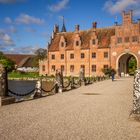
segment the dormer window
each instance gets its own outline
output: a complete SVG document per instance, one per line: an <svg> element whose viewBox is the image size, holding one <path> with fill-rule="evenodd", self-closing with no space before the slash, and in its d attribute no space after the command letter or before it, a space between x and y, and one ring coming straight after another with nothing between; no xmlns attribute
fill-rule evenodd
<svg viewBox="0 0 140 140"><path fill-rule="evenodd" d="M79 41L76 41L76 46L79 46Z"/></svg>
<svg viewBox="0 0 140 140"><path fill-rule="evenodd" d="M94 38L92 41L92 45L95 45L96 44L96 40Z"/></svg>
<svg viewBox="0 0 140 140"><path fill-rule="evenodd" d="M59 43L59 47L61 48L62 46L62 48L66 47L66 39L63 37L65 36L61 36Z"/></svg>
<svg viewBox="0 0 140 140"><path fill-rule="evenodd" d="M64 47L64 42L61 42L61 47Z"/></svg>
<svg viewBox="0 0 140 140"><path fill-rule="evenodd" d="M74 47L78 47L81 46L81 39L79 34L75 34L74 39L74 45L73 43Z"/></svg>

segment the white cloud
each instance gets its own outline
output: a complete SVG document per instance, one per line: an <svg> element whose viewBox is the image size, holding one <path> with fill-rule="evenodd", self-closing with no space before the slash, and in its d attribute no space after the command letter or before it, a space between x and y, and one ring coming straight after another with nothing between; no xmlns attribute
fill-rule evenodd
<svg viewBox="0 0 140 140"><path fill-rule="evenodd" d="M12 19L9 17L5 17L4 22L8 24L11 24L12 23Z"/></svg>
<svg viewBox="0 0 140 140"><path fill-rule="evenodd" d="M0 3L5 4L9 4L19 2L24 2L26 0L0 0Z"/></svg>
<svg viewBox="0 0 140 140"><path fill-rule="evenodd" d="M0 43L3 47L6 46L14 46L15 45L13 40L12 39L8 34L0 32Z"/></svg>
<svg viewBox="0 0 140 140"><path fill-rule="evenodd" d="M36 31L36 30L32 28L26 28L25 31L31 33L37 32Z"/></svg>
<svg viewBox="0 0 140 140"><path fill-rule="evenodd" d="M105 2L104 6L104 10L107 10L109 13L114 14L121 12L125 10L131 10L129 9L133 10L135 15L140 15L140 9L139 11L140 7L140 0L115 0L117 1L111 0L109 0Z"/></svg>
<svg viewBox="0 0 140 140"><path fill-rule="evenodd" d="M60 0L58 3L48 6L48 9L52 12L57 12L61 10L66 8L66 7L69 2L69 0Z"/></svg>
<svg viewBox="0 0 140 140"><path fill-rule="evenodd" d="M17 31L17 30L14 26L10 26L7 30L7 32L12 33L16 33Z"/></svg>
<svg viewBox="0 0 140 140"><path fill-rule="evenodd" d="M27 14L21 14L15 19L16 23L30 24L34 23L32 24L43 24L44 22L44 20L39 18L34 17Z"/></svg>
<svg viewBox="0 0 140 140"><path fill-rule="evenodd" d="M13 47L6 51L6 53L20 54L34 54L36 50L40 48L39 45L34 45L36 46L27 46L17 47Z"/></svg>
<svg viewBox="0 0 140 140"><path fill-rule="evenodd" d="M3 34L8 33L16 33L17 31L17 29L13 26L11 26L5 29L1 28L0 29L0 33L5 33Z"/></svg>

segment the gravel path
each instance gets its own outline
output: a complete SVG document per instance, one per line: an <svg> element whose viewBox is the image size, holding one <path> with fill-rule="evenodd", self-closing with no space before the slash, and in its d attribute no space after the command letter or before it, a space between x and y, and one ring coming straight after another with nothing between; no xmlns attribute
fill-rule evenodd
<svg viewBox="0 0 140 140"><path fill-rule="evenodd" d="M113 82L109 80L97 83L84 87L59 94L35 100L28 101L10 105L4 106L0 108L0 140L140 140L140 122L135 121L133 118L129 118L129 114L132 106L132 96L133 82L133 78L126 78L124 79L119 79Z"/></svg>

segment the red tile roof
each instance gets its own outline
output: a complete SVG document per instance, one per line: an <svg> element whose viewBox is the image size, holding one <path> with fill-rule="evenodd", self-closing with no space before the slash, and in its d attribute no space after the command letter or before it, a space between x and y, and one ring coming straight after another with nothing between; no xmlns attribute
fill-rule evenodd
<svg viewBox="0 0 140 140"><path fill-rule="evenodd" d="M75 32L63 32L61 33L57 33L52 41L52 42L49 47L49 51L59 51L59 47L60 37L63 35L66 40L66 50L73 50L74 44ZM112 27L102 28L97 28L96 31L97 36L98 40L98 44L99 48L109 47L111 36L115 35L115 29L112 25ZM81 39L81 49L88 49L90 45L90 40L92 36L93 30L94 29L91 29L87 30L79 31L79 35Z"/></svg>
<svg viewBox="0 0 140 140"><path fill-rule="evenodd" d="M20 64L24 62L22 61L29 59L29 58L34 56L35 55L30 55L26 54L28 55L24 54L4 54L6 57L12 60L17 64L15 65L19 65L17 66L22 65Z"/></svg>

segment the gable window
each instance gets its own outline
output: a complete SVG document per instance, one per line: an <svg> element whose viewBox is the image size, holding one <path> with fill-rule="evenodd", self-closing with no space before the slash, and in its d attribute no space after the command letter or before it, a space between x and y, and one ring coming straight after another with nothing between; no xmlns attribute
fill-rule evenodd
<svg viewBox="0 0 140 140"><path fill-rule="evenodd" d="M61 54L61 59L64 59L64 54Z"/></svg>
<svg viewBox="0 0 140 140"><path fill-rule="evenodd" d="M92 54L92 58L96 58L96 53L94 51Z"/></svg>
<svg viewBox="0 0 140 140"><path fill-rule="evenodd" d="M42 66L42 71L45 71L45 65Z"/></svg>
<svg viewBox="0 0 140 140"><path fill-rule="evenodd" d="M53 73L55 70L55 65L52 65L51 70Z"/></svg>
<svg viewBox="0 0 140 140"><path fill-rule="evenodd" d="M61 42L61 47L64 47L64 42Z"/></svg>
<svg viewBox="0 0 140 140"><path fill-rule="evenodd" d="M64 65L61 65L61 70L63 73L64 69Z"/></svg>
<svg viewBox="0 0 140 140"><path fill-rule="evenodd" d="M96 40L94 38L92 41L92 45L95 45L96 44Z"/></svg>
<svg viewBox="0 0 140 140"><path fill-rule="evenodd" d="M74 59L74 54L72 52L70 55L70 59Z"/></svg>
<svg viewBox="0 0 140 140"><path fill-rule="evenodd" d="M96 65L92 65L92 72L96 72Z"/></svg>
<svg viewBox="0 0 140 140"><path fill-rule="evenodd" d="M79 41L76 41L76 46L79 46Z"/></svg>
<svg viewBox="0 0 140 140"><path fill-rule="evenodd" d="M83 53L81 53L81 58L85 58L85 54Z"/></svg>
<svg viewBox="0 0 140 140"><path fill-rule="evenodd" d="M70 72L74 72L74 65L70 65Z"/></svg>
<svg viewBox="0 0 140 140"><path fill-rule="evenodd" d="M138 37L136 36L132 36L132 42L137 42L138 41Z"/></svg>
<svg viewBox="0 0 140 140"><path fill-rule="evenodd" d="M104 52L104 58L108 58L108 52Z"/></svg>
<svg viewBox="0 0 140 140"><path fill-rule="evenodd" d="M122 38L120 37L117 38L117 43L122 43Z"/></svg>
<svg viewBox="0 0 140 140"><path fill-rule="evenodd" d="M54 54L50 57L53 59L55 59L55 55Z"/></svg>
<svg viewBox="0 0 140 140"><path fill-rule="evenodd" d="M104 69L108 69L110 67L108 65L104 65L103 67Z"/></svg>
<svg viewBox="0 0 140 140"><path fill-rule="evenodd" d="M126 43L129 42L129 37L125 37L125 41Z"/></svg>

